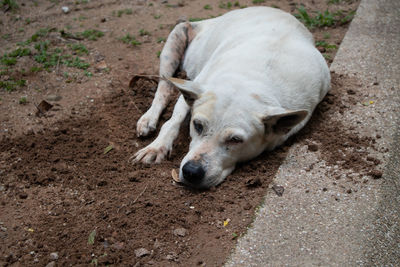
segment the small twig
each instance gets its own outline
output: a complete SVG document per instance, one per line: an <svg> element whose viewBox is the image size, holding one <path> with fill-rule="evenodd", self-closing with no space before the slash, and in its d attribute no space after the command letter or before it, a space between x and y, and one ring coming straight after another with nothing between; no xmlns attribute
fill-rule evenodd
<svg viewBox="0 0 400 267"><path fill-rule="evenodd" d="M56 69L56 74L59 75L60 74L59 71L59 66L61 55L58 59Z"/></svg>
<svg viewBox="0 0 400 267"><path fill-rule="evenodd" d="M149 183L152 179L146 184L146 185L142 192L138 195L132 203L129 203L132 205L136 203L136 202L139 198L140 197L143 195L147 188Z"/></svg>

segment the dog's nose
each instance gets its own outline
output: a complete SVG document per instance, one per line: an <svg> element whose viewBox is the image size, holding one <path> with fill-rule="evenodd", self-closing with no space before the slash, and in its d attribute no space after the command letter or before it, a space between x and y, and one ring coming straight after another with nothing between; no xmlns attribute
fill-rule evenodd
<svg viewBox="0 0 400 267"><path fill-rule="evenodd" d="M193 161L187 161L182 168L183 177L184 179L192 184L200 184L202 181L205 175L205 171L201 164L197 163Z"/></svg>

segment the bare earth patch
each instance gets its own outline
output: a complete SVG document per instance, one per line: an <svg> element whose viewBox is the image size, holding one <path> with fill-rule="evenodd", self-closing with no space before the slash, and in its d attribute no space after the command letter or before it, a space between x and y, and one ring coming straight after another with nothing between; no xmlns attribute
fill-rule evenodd
<svg viewBox="0 0 400 267"><path fill-rule="evenodd" d="M238 7L232 2L230 7L207 1L134 1L105 1L64 2L40 1L24 4L17 1L20 9L13 11L3 6L0 48L1 54L13 52L18 46L17 42L26 41L41 28L49 27L58 29L47 32L42 41L49 41L48 53L53 49L58 48L89 63L87 70L70 66L61 58L47 70L33 71L31 67L44 67L33 58L41 51L30 46L33 55L17 57L18 63L7 67L7 72L1 74L1 82L22 79L27 80L26 85L15 88L12 92L0 91L0 240L0 265L45 265L54 261L58 266L73 265L174 265L191 266L195 265L218 266L222 265L240 235L245 233L267 189L271 188L278 194L285 194L284 189L271 182L292 142L307 143L310 153L318 151L329 166L339 166L364 175L351 177L353 183L366 183L365 173L372 179L379 179L380 161L368 155L368 150L380 150L375 145L376 136L362 137L351 129L343 129L332 114L339 114L353 105L359 105L363 90L356 80L332 74L332 90L318 107L309 124L283 147L240 166L222 185L207 191L196 191L174 184L170 170L177 168L188 148L189 139L187 127L183 127L170 159L161 164L152 166L130 164L129 159L137 150L150 142L155 137L136 139L135 123L149 106L154 95L155 83L142 79L132 88L128 87L129 79L136 73L156 74L158 67L157 51L162 50L163 40L179 18L208 18ZM330 4L326 1L265 1L262 5L274 6L298 14L297 5L302 3L312 17L317 16L309 10L330 11L346 10L341 18L357 7L359 1L341 1L337 4ZM332 26L315 27L313 31L316 40L339 46L349 23L338 22ZM97 29L105 34L97 40L68 38L61 31L75 34L90 29ZM43 117L36 116L36 105L45 99L54 105ZM336 49L319 42L321 52L327 54L327 61L334 57ZM136 43L127 44L118 39L128 34L135 35ZM72 44L84 44L89 53L80 54L72 48ZM162 116L163 122L171 115L171 106ZM240 5L253 6L252 1L240 1ZM71 11L65 15L61 9L65 4ZM22 96L26 96L27 104L19 103Z"/></svg>

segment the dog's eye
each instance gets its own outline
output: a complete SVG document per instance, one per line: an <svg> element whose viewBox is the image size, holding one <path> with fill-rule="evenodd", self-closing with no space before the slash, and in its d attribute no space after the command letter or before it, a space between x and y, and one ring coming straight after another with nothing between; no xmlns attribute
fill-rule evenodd
<svg viewBox="0 0 400 267"><path fill-rule="evenodd" d="M203 126L200 122L196 121L193 121L193 125L196 131L199 135L203 132Z"/></svg>
<svg viewBox="0 0 400 267"><path fill-rule="evenodd" d="M226 141L227 144L236 145L234 144L239 144L243 143L243 139L241 137L237 136L233 136L231 137L227 140Z"/></svg>

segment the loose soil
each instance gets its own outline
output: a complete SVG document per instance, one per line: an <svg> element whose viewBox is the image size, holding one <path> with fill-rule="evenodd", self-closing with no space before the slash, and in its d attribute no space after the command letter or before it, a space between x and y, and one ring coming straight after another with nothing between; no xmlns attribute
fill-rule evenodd
<svg viewBox="0 0 400 267"><path fill-rule="evenodd" d="M375 145L377 136L362 136L354 130L341 127L339 115L358 103L363 91L356 79L332 74L332 89L318 107L311 120L303 130L283 146L270 153L264 153L256 159L241 165L219 186L206 191L193 190L173 183L170 170L178 167L188 148L189 140L187 123L183 126L170 158L159 165L132 165L128 160L140 148L148 144L156 135L144 139L136 138L135 123L149 106L154 95L156 83L141 78L131 89L127 86L134 73L156 74L158 67L157 51L161 50L163 43L157 43L158 37L165 37L179 18L207 17L227 12L215 3L204 1L172 1L163 4L159 1L81 1L66 3L39 1L23 5L15 12L5 11L1 29L2 35L10 33L9 39L0 41L2 52L29 37L38 29L48 26L62 28L69 23L71 32L84 31L80 28L98 28L107 33L97 41L82 41L91 51L87 57L93 77L87 77L77 70L61 66L46 72L21 74L21 64L28 68L37 64L29 58L14 67L18 71L1 76L2 81L19 74L28 80L27 85L10 93L1 92L0 137L0 264L6 266L44 266L53 261L59 266L92 265L157 266L193 265L222 266L239 236L245 233L268 188L273 188L277 195L284 194L284 188L273 184L272 180L292 143L307 145L311 153L320 153L327 166L335 166L359 174L351 177L354 183L369 182L364 177L380 178L380 161L369 155L368 151L381 149ZM329 33L328 43L340 44L348 25L340 23L334 27L313 29L315 39L320 40ZM343 1L336 5L329 5L324 1L300 1L309 10L355 10L359 1ZM35 105L52 94L62 98L43 116L37 118ZM139 29L147 29L152 35L136 36L143 44L133 48L117 39L129 32L138 34ZM277 5L282 9L294 13L298 1L266 1L265 5ZM55 32L49 37L61 47L71 41L61 38L59 33ZM131 8L133 14L111 15L126 8ZM28 100L26 105L18 105L18 99L25 94ZM60 8L65 5L72 7L70 14L63 14ZM162 122L170 117L172 104L162 116ZM64 72L76 72L74 79L63 76ZM242 5L252 6L251 1L241 1ZM203 9L208 3L213 10ZM335 49L327 53L333 58ZM25 31L17 31L23 24ZM31 22L25 26L28 17Z"/></svg>

